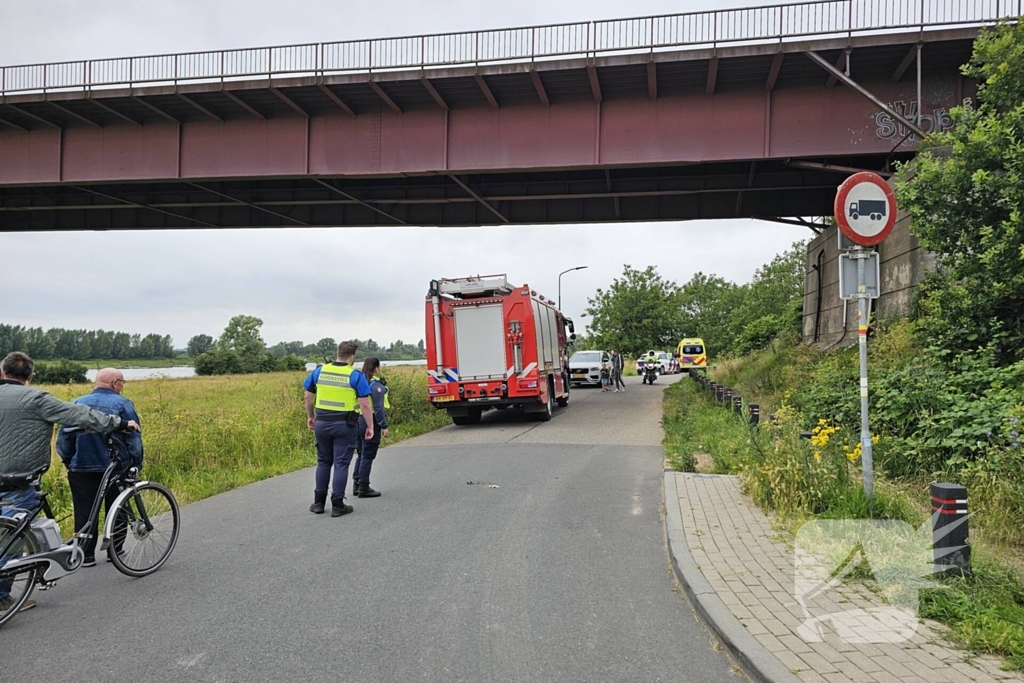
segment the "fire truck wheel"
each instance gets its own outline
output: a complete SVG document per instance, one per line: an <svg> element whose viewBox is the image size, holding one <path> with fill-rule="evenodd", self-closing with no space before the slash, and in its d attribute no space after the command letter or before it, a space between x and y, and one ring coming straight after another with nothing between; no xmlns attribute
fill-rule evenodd
<svg viewBox="0 0 1024 683"><path fill-rule="evenodd" d="M549 382L547 395L548 397L544 406L544 410L538 414L539 421L549 421L552 419L554 410L554 393L553 382Z"/></svg>

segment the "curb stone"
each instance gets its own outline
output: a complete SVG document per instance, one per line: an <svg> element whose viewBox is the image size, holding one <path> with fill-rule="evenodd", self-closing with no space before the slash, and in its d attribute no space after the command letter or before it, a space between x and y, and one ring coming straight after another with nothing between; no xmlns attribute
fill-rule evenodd
<svg viewBox="0 0 1024 683"><path fill-rule="evenodd" d="M664 469L664 490L666 514L666 532L670 557L676 574L696 612L712 629L723 645L751 679L760 683L799 683L799 679L750 633L731 612L713 589L697 566L688 548L679 507L679 498L674 470Z"/></svg>

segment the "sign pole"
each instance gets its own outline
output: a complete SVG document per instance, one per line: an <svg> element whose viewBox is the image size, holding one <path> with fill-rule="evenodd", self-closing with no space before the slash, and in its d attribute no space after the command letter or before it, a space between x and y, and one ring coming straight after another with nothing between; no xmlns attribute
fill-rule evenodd
<svg viewBox="0 0 1024 683"><path fill-rule="evenodd" d="M868 379L867 368L867 338L869 307L870 306L866 283L865 262L869 255L863 248L858 248L854 255L857 260L858 312L861 419L861 446L862 476L865 495L870 505L873 499L873 458L872 443L869 425Z"/></svg>
<svg viewBox="0 0 1024 683"><path fill-rule="evenodd" d="M848 256L856 262L858 314L861 414L861 453L863 485L870 511L873 501L874 476L873 465L873 453L869 421L867 358L867 335L871 294L868 290L866 273L869 260L877 270L879 255L864 248L878 246L889 234L895 225L897 214L896 200L887 182L875 173L858 172L846 179L838 188L834 204L834 209L838 230L857 246ZM876 269L874 297L881 294L881 278ZM842 273L844 258L840 255L840 268ZM853 298L852 293L843 298ZM841 273L840 282L842 287L843 278Z"/></svg>

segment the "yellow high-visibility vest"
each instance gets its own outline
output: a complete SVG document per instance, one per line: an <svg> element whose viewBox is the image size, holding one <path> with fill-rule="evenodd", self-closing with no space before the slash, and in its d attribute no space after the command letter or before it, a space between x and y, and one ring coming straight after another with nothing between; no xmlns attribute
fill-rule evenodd
<svg viewBox="0 0 1024 683"><path fill-rule="evenodd" d="M351 376L354 369L348 365L341 366L330 364L322 365L316 384L316 394L315 409L337 412L352 412L358 410L358 398L356 390L351 386Z"/></svg>

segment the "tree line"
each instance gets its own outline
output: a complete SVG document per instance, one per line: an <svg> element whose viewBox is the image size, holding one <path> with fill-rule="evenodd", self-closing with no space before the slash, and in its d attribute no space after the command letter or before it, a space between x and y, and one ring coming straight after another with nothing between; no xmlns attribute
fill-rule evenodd
<svg viewBox="0 0 1024 683"><path fill-rule="evenodd" d="M233 374L299 370L304 369L306 362L333 361L337 355L338 342L329 337L323 338L314 344L306 344L300 341L282 342L268 348L261 335L262 319L253 316L237 315L232 318L219 338L215 340L208 335L197 335L188 342L188 354L195 357L196 373L200 375ZM399 340L385 348L371 339L363 341L357 339L358 350L357 360L370 356L375 356L383 360L412 360L425 358L425 347L422 339L417 345L407 344Z"/></svg>
<svg viewBox="0 0 1024 683"><path fill-rule="evenodd" d="M626 265L621 277L615 279L607 289L599 288L593 297L588 298L588 306L583 315L590 318L588 334L577 341L577 348L614 348L634 357L651 349L672 351L683 337L702 337L709 354L714 355L730 352L739 354L762 348L782 334L800 332L805 274L805 242L797 242L756 271L750 283L740 285L720 277L699 272L682 286L661 276L653 266L640 270Z"/></svg>
<svg viewBox="0 0 1024 683"><path fill-rule="evenodd" d="M300 341L281 342L265 348L266 352L276 358L295 356L310 362L321 362L325 359L332 360L336 357L338 342L334 339L326 336L315 343L307 343ZM372 339L363 340L354 339L359 346L359 357L374 356L382 360L415 360L425 358L425 341L421 340L416 344L409 344L399 340L387 345L382 345ZM196 357L213 349L217 342L211 335L200 334L191 338L187 345L188 356Z"/></svg>
<svg viewBox="0 0 1024 683"><path fill-rule="evenodd" d="M0 324L0 358L13 351L21 351L36 359L65 359L79 361L107 359L145 359L174 358L176 354L171 336L156 334L141 335L115 331L55 328L25 327L20 325Z"/></svg>

